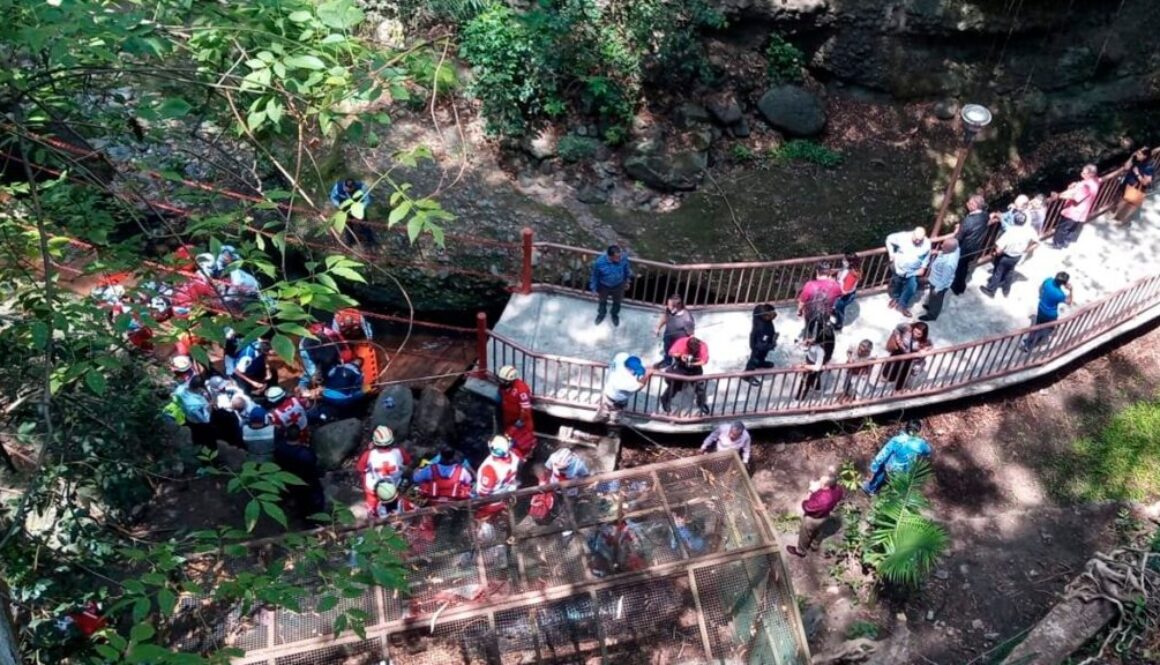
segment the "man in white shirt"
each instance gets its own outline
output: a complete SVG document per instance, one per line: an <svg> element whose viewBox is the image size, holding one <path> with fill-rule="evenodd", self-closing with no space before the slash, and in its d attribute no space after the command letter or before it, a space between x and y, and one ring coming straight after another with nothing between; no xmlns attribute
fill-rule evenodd
<svg viewBox="0 0 1160 665"><path fill-rule="evenodd" d="M717 451L738 450L743 464L748 464L751 452L751 437L742 421L736 421L731 424L727 423L719 425L705 440L700 448L701 452L708 452L710 447L715 446Z"/></svg>
<svg viewBox="0 0 1160 665"><path fill-rule="evenodd" d="M1024 256L1029 254L1038 243L1038 234L1027 222L1026 215L1020 211L1015 211L1012 216L1012 225L996 240L994 268L988 283L980 288L987 296L993 298L997 290L1001 288L1005 296L1009 295L1015 267Z"/></svg>
<svg viewBox="0 0 1160 665"><path fill-rule="evenodd" d="M931 244L923 227L916 227L912 232L897 232L889 235L886 240L886 248L893 267L893 274L889 283L890 307L898 310L906 317L911 317L909 306L917 291L918 284L917 279L927 266L931 255Z"/></svg>
<svg viewBox="0 0 1160 665"><path fill-rule="evenodd" d="M633 394L640 391L648 383L650 372L644 367L640 358L622 352L615 355L609 366L596 417L597 422L608 420L610 425L617 425L621 411L626 407Z"/></svg>

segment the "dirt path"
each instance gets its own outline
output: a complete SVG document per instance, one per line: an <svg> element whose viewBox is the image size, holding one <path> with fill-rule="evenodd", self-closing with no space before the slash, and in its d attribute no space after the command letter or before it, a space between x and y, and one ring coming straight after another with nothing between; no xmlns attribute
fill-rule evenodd
<svg viewBox="0 0 1160 665"><path fill-rule="evenodd" d="M934 448L935 481L930 490L935 515L948 527L951 549L929 582L903 608L861 603L831 568L836 560L816 553L807 559L789 558L797 594L803 596L812 649L816 652L842 641L856 622L871 622L888 634L896 613L904 610L913 633L912 662L963 664L1032 625L1052 605L1068 580L1093 552L1115 543L1117 505L1110 503L1071 504L1067 500L1087 469L1079 464L1069 446L1075 440L1096 434L1120 408L1156 397L1160 379L1160 328L1155 327L1092 356L1049 379L1002 395L905 416L926 418L926 431ZM788 544L793 542L799 505L809 480L848 459L863 467L896 427L903 414L875 421L756 433L752 467L754 482ZM626 444L621 465L632 466L695 452L696 439L664 440L669 452L639 440Z"/></svg>

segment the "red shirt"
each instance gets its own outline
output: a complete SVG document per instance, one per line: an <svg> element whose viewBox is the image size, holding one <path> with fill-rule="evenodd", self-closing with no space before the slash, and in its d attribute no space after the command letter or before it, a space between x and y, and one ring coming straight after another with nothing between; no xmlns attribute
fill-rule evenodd
<svg viewBox="0 0 1160 665"><path fill-rule="evenodd" d="M513 425L518 420L523 419L525 428L532 429L532 392L526 383L520 379L516 379L508 387L500 389L502 405L503 425L505 429Z"/></svg>
<svg viewBox="0 0 1160 665"><path fill-rule="evenodd" d="M802 509L807 516L818 519L825 519L831 513L841 500L844 494L843 490L840 486L836 485L832 487L824 487L811 493L806 500L802 502Z"/></svg>
<svg viewBox="0 0 1160 665"><path fill-rule="evenodd" d="M808 282L804 285L799 295L798 300L799 304L804 305L820 294L825 297L826 303L831 308L837 300L842 294L842 288L837 281L830 279L816 279Z"/></svg>
<svg viewBox="0 0 1160 665"><path fill-rule="evenodd" d="M689 355L689 340L692 336L679 338L669 349L669 355L678 358ZM699 351L696 360L701 364L706 364L709 359L708 345L702 340L700 340Z"/></svg>

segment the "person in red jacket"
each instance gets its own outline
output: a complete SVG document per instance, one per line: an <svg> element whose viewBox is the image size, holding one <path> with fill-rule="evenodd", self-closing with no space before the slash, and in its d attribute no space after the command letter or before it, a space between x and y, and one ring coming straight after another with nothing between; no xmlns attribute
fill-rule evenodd
<svg viewBox="0 0 1160 665"><path fill-rule="evenodd" d="M367 508L371 516L385 516L384 511L379 511L381 502L375 487L384 480L396 487L400 484L405 472L405 467L411 463L411 458L408 452L397 446L393 432L388 426L377 426L373 433L371 446L359 458L356 467L363 480L364 495Z"/></svg>
<svg viewBox="0 0 1160 665"><path fill-rule="evenodd" d="M474 482L474 477L470 466L463 462L462 457L457 450L449 447L443 449L432 463L415 471L412 479L420 494L436 505L471 498Z"/></svg>
<svg viewBox="0 0 1160 665"><path fill-rule="evenodd" d="M805 557L832 512L842 500L844 493L842 487L837 483L836 470L831 467L828 474L810 484L808 495L802 503L803 515L799 529L797 545L786 547L788 552L800 557Z"/></svg>
<svg viewBox="0 0 1160 665"><path fill-rule="evenodd" d="M500 430L505 433L513 426L518 430L530 434L534 432L532 412L532 393L530 388L519 376L518 372L514 366L507 365L500 368L497 374L500 392Z"/></svg>

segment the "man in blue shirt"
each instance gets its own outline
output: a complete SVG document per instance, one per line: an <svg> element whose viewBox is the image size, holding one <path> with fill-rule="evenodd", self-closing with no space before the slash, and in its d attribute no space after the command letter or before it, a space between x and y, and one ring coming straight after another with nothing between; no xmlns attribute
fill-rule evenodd
<svg viewBox="0 0 1160 665"><path fill-rule="evenodd" d="M366 216L366 211L374 200L363 182L350 178L335 182L329 194L329 200L335 207L348 213L347 222L344 232L344 238L348 241L354 241L352 230L358 233L367 244L373 246L377 244L377 239L372 228L368 225L354 220L363 220ZM350 210L355 201L363 204L362 214L355 214Z"/></svg>
<svg viewBox="0 0 1160 665"><path fill-rule="evenodd" d="M593 265L589 286L589 290L598 294L599 298L598 311L594 324L598 325L602 323L607 313L607 301L611 295L612 300L611 319L614 326L619 326L619 314L624 293L632 278L631 270L627 254L618 245L610 245L606 252L598 257Z"/></svg>
<svg viewBox="0 0 1160 665"><path fill-rule="evenodd" d="M904 431L891 438L878 453L870 464L870 478L862 487L868 494L875 494L886 482L890 475L906 473L919 458L929 458L932 453L929 443L917 435L921 428L921 421L911 420L904 425Z"/></svg>
<svg viewBox="0 0 1160 665"><path fill-rule="evenodd" d="M1065 303L1069 305L1073 304L1073 296L1071 287L1069 283L1070 275L1066 272L1060 272L1053 277L1047 279L1041 284L1035 326L1056 321L1059 316L1059 305ZM1052 334L1053 327L1046 327L1032 332L1022 341L1021 348L1024 352L1030 352L1033 348Z"/></svg>
<svg viewBox="0 0 1160 665"><path fill-rule="evenodd" d="M960 259L960 252L958 241L953 238L948 238L942 242L935 259L931 262L927 278L930 293L924 306L925 313L919 317L920 321L932 322L936 320L941 313L946 294L953 284Z"/></svg>

